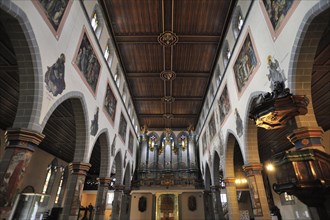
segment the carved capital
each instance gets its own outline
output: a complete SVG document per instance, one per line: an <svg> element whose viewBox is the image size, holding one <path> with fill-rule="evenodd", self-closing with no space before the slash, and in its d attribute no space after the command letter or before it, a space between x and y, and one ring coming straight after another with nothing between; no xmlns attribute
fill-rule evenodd
<svg viewBox="0 0 330 220"><path fill-rule="evenodd" d="M22 148L30 151L34 151L34 147L39 145L44 138L46 136L42 134L31 130L23 129L8 129L5 133L5 137L7 144L8 144L6 148Z"/></svg>
<svg viewBox="0 0 330 220"><path fill-rule="evenodd" d="M91 166L91 164L82 162L73 162L69 164L69 171L70 169L71 173L81 175L86 175L86 174L89 170Z"/></svg>
<svg viewBox="0 0 330 220"><path fill-rule="evenodd" d="M252 163L244 165L243 166L243 171L247 174L245 175L250 176L260 174L263 169L263 164L261 163Z"/></svg>
<svg viewBox="0 0 330 220"><path fill-rule="evenodd" d="M111 179L108 177L100 177L102 178L97 178L97 180L100 186L103 186L108 187L110 185Z"/></svg>

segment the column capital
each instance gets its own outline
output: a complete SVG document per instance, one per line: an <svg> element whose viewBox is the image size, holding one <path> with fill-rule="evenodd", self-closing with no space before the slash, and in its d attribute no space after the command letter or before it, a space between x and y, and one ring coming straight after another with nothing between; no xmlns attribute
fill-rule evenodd
<svg viewBox="0 0 330 220"><path fill-rule="evenodd" d="M290 134L287 137L291 143L295 145L296 150L303 148L315 148L320 149L318 148L323 148L323 145L321 143L322 136L324 132L322 128L318 127L303 127L296 129Z"/></svg>
<svg viewBox="0 0 330 220"><path fill-rule="evenodd" d="M247 176L251 176L256 174L260 174L263 169L263 164L261 163L248 163L250 164L243 165L243 170L246 174Z"/></svg>
<svg viewBox="0 0 330 220"><path fill-rule="evenodd" d="M71 173L83 175L87 175L86 174L89 170L91 166L91 164L82 162L73 162L69 164L69 169L71 172Z"/></svg>
<svg viewBox="0 0 330 220"><path fill-rule="evenodd" d="M228 178L224 178L224 181L226 185L226 187L229 186L236 186L235 182L235 178L233 177L226 177Z"/></svg>
<svg viewBox="0 0 330 220"><path fill-rule="evenodd" d="M46 136L38 132L32 130L17 128L9 128L5 133L5 137L6 141L8 144L6 148L21 148L26 149L32 151L34 151L34 147L39 145L44 138Z"/></svg>
<svg viewBox="0 0 330 220"><path fill-rule="evenodd" d="M96 179L98 180L97 181L101 184L110 184L111 180L111 178L109 177L101 177Z"/></svg>

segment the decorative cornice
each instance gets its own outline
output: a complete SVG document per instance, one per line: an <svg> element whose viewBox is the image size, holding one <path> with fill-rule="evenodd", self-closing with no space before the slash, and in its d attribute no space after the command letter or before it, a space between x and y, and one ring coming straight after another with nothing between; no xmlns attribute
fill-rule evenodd
<svg viewBox="0 0 330 220"><path fill-rule="evenodd" d="M42 134L31 130L23 129L8 129L5 134L6 138L6 141L10 142L11 141L22 141L35 144L35 145L39 145L42 140L44 139L45 135Z"/></svg>

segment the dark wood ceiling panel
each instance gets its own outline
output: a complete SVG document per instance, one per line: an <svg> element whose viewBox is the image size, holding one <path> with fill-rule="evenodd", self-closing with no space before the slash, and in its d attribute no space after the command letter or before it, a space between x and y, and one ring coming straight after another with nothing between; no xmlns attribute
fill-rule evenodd
<svg viewBox="0 0 330 220"><path fill-rule="evenodd" d="M164 85L163 81L159 78L148 78L147 80L144 78L137 78L133 80L128 80L133 98L136 97L157 97L161 98L163 95L163 91Z"/></svg>
<svg viewBox="0 0 330 220"><path fill-rule="evenodd" d="M163 69L163 58L162 49L161 45L157 44L121 44L119 47L120 52L124 63L124 67L127 73L132 72L136 73L151 72L156 72L160 73Z"/></svg>
<svg viewBox="0 0 330 220"><path fill-rule="evenodd" d="M164 103L162 103L160 98L159 97L158 101L139 101L139 105L136 106L136 111L140 114L164 114Z"/></svg>
<svg viewBox="0 0 330 220"><path fill-rule="evenodd" d="M208 79L202 78L200 78L196 79L192 77L193 78L176 78L174 82L173 83L173 96L176 97L188 97L186 98L193 97L203 97L205 92L206 86L207 88Z"/></svg>
<svg viewBox="0 0 330 220"><path fill-rule="evenodd" d="M177 129L184 128L189 124L196 126L197 118L200 113L203 102L206 96L208 87L223 38L229 23L230 17L237 0L222 1L218 0L141 0L137 1L127 0L101 0L100 3L104 10L107 24L110 28L128 84L141 126L145 124L150 128L161 128L168 127ZM173 96L176 101L172 104L158 105L160 98ZM162 71L164 76L168 77L173 75L171 71L176 72L176 77L171 81L159 79ZM164 120L163 113L174 118Z"/></svg>
<svg viewBox="0 0 330 220"><path fill-rule="evenodd" d="M179 114L188 114L196 116L194 117L198 116L200 105L201 107L201 102L199 101L189 101L191 100L183 101L177 101L177 100L171 104L172 106L172 113L176 115Z"/></svg>
<svg viewBox="0 0 330 220"><path fill-rule="evenodd" d="M217 50L216 44L178 44L174 49L174 55L175 59L173 61L173 72L210 72L212 69L213 59L215 58Z"/></svg>
<svg viewBox="0 0 330 220"><path fill-rule="evenodd" d="M228 12L228 8L230 7L231 1L219 0L200 0L196 1L188 0L176 0L174 10L174 30L177 34L204 35L221 35L223 28L225 24L225 19Z"/></svg>
<svg viewBox="0 0 330 220"><path fill-rule="evenodd" d="M133 0L112 0L110 1L106 0L102 2L106 5L106 8L113 24L112 26L113 30L116 35L127 35L148 34L146 35L155 34L159 34L161 30L161 0L141 0L137 1Z"/></svg>

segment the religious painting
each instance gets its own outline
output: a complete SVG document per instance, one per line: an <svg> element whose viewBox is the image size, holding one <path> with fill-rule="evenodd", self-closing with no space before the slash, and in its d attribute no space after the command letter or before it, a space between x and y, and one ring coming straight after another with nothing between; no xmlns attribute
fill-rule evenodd
<svg viewBox="0 0 330 220"><path fill-rule="evenodd" d="M216 127L215 118L214 114L213 114L210 119L209 122L209 130L210 140L212 140L216 133Z"/></svg>
<svg viewBox="0 0 330 220"><path fill-rule="evenodd" d="M134 142L134 138L132 133L130 130L129 135L128 150L131 155L133 155Z"/></svg>
<svg viewBox="0 0 330 220"><path fill-rule="evenodd" d="M61 94L64 90L66 86L64 76L65 78L65 55L62 53L55 63L49 67L50 66L47 66L47 70L45 74L45 79L44 81L46 85L46 89L54 96Z"/></svg>
<svg viewBox="0 0 330 220"><path fill-rule="evenodd" d="M206 131L205 131L202 137L202 142L203 150L203 154L205 154L207 148L207 144Z"/></svg>
<svg viewBox="0 0 330 220"><path fill-rule="evenodd" d="M123 114L121 113L119 125L119 132L118 130L119 135L125 143L126 134L127 126L127 122Z"/></svg>
<svg viewBox="0 0 330 220"><path fill-rule="evenodd" d="M261 7L266 19L269 28L271 32L274 39L276 39L288 20L299 3L299 0L261 0L260 3Z"/></svg>
<svg viewBox="0 0 330 220"><path fill-rule="evenodd" d="M73 0L34 0L33 3L39 12L42 16L54 35L55 35L56 39L59 39L60 34L63 28L65 22L65 18L66 18L69 12L71 6L73 2Z"/></svg>
<svg viewBox="0 0 330 220"><path fill-rule="evenodd" d="M98 130L98 121L99 113L99 109L97 106L96 113L95 112L94 117L92 121L91 122L91 129L90 134L93 136L95 136Z"/></svg>
<svg viewBox="0 0 330 220"><path fill-rule="evenodd" d="M114 138L111 145L111 156L114 157L115 155L116 149L116 145L115 147L116 143L116 139L117 135L115 134Z"/></svg>
<svg viewBox="0 0 330 220"><path fill-rule="evenodd" d="M231 107L229 97L227 86L226 84L221 94L220 98L218 102L219 107L220 119L220 124L224 124L223 123L225 120L231 109Z"/></svg>
<svg viewBox="0 0 330 220"><path fill-rule="evenodd" d="M116 111L117 101L111 89L109 84L108 83L105 97L104 106L104 107L112 122L114 122L115 118Z"/></svg>
<svg viewBox="0 0 330 220"><path fill-rule="evenodd" d="M94 95L95 95L101 67L98 59L96 55L93 47L90 42L90 40L88 36L85 31L84 31L81 38L78 49L76 52L75 58L73 62L77 70L80 74L85 83L87 83L89 88L93 94Z"/></svg>
<svg viewBox="0 0 330 220"><path fill-rule="evenodd" d="M252 39L250 33L248 32L245 39L240 51L237 57L233 67L235 78L237 88L239 93L242 93L243 89L246 88L247 84L251 79L252 78L252 74L256 72L257 67L258 63L258 60Z"/></svg>

